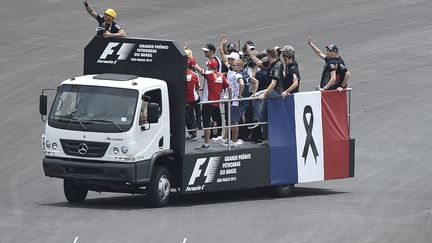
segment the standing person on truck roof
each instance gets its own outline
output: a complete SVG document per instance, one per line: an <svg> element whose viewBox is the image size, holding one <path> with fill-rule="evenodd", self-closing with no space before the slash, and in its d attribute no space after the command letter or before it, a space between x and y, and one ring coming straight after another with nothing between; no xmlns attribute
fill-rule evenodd
<svg viewBox="0 0 432 243"><path fill-rule="evenodd" d="M244 71L248 73L252 81L249 86L249 95L253 96L258 88L258 81L255 77L257 70L258 72L259 67L254 61L253 56L258 55L254 44L250 39L243 44L242 51L241 59L244 61L245 65ZM258 122L259 118L259 100L250 100L247 108L245 112L245 123ZM249 131L247 131L246 127L241 127L240 133L242 138L247 140L248 135Z"/></svg>
<svg viewBox="0 0 432 243"><path fill-rule="evenodd" d="M227 80L223 74L218 71L218 63L213 59L208 61L207 65L209 70L204 70L198 65L194 66L197 71L205 76L205 79L203 87L203 94L202 101L215 101L219 100L222 89L228 88L229 97L231 98L232 92ZM215 109L219 107L219 103L213 103L209 104L203 104L202 109L202 113L203 125L205 129L211 126L211 117ZM211 131L207 129L204 132L204 144L195 150L202 150L209 149L209 145L210 135Z"/></svg>
<svg viewBox="0 0 432 243"><path fill-rule="evenodd" d="M197 103L196 101L194 105L195 117L195 125L198 130L201 130L202 128L201 108L201 107L200 103L199 105L200 99ZM192 50L188 47L188 43L184 41L183 45L183 49L187 56L188 60L191 58L195 60L193 57L193 53ZM200 84L197 86L200 87ZM195 63L196 65L196 60Z"/></svg>
<svg viewBox="0 0 432 243"><path fill-rule="evenodd" d="M281 94L284 97L288 96L299 91L299 72L297 67L294 62L295 60L295 56L293 52L289 51L284 51L281 55L283 62L285 65L285 69L284 73L285 73L282 85L284 90Z"/></svg>
<svg viewBox="0 0 432 243"><path fill-rule="evenodd" d="M245 77L243 75L240 71L244 69L244 62L239 58L237 53L232 53L226 57L233 60L231 63L230 68L227 79L229 83L232 90L232 97L236 99L242 99L244 94L248 97L249 76ZM238 125L240 120L242 117L247 105L247 101L232 101L230 110L231 114L230 124L235 126L231 127L232 138L231 144L234 146L239 146L244 142L238 139L239 129ZM224 144L229 142L227 141L228 133L228 129L225 129L223 136L211 139L215 142Z"/></svg>
<svg viewBox="0 0 432 243"><path fill-rule="evenodd" d="M89 6L87 0L84 0L83 2L86 9L88 13L98 21L99 25L97 29L97 35L102 36L106 38L117 37L126 37L126 33L125 32L120 25L115 22L114 21L117 15L115 11L115 10L110 8L105 11L104 15L100 15L94 10Z"/></svg>
<svg viewBox="0 0 432 243"><path fill-rule="evenodd" d="M295 58L295 51L293 47L290 45L285 45L282 49L281 47L281 52L280 59L284 67L284 70L286 70L286 64L283 59L283 54L289 52L291 52L294 56L293 64L298 71L299 71L298 63L297 62ZM299 75L298 80L300 83L301 78Z"/></svg>
<svg viewBox="0 0 432 243"><path fill-rule="evenodd" d="M186 83L186 125L189 130L196 128L195 119L195 113L194 108L195 104L200 102L200 98L197 92L199 88L199 76L192 70L196 63L195 59L193 57L189 57L188 60L187 76ZM189 135L186 138L187 141L193 141L197 140L197 131L188 131Z"/></svg>
<svg viewBox="0 0 432 243"><path fill-rule="evenodd" d="M349 71L346 68L345 64L343 60L339 55L339 51L337 46L333 44L326 46L326 53L324 54L319 48L314 45L310 36L309 35L308 42L309 45L317 55L325 61L325 63L320 84L320 89L325 90L332 90L336 89L341 90L342 88L346 88L348 80L351 75Z"/></svg>
<svg viewBox="0 0 432 243"><path fill-rule="evenodd" d="M217 68L216 70L221 73L222 73L222 63L220 59L215 55L216 49L216 48L213 44L209 43L207 45L201 48L204 53L205 57L209 60L207 61L215 60L217 64ZM216 124L216 126L222 126L222 119L221 112L219 104L213 111L212 115L212 119ZM214 137L220 136L222 133L222 129L217 129L217 133ZM212 135L213 137L213 133L212 131Z"/></svg>
<svg viewBox="0 0 432 243"><path fill-rule="evenodd" d="M256 93L258 86L258 80L250 76L248 72L246 71L244 63L242 59L235 61L234 66L235 66L236 76L238 80L242 79L244 83L244 88L242 93L241 91L238 98L248 98ZM240 118L238 124L251 122L251 119L247 118L246 121L246 114L249 106L254 104L249 101L239 101L239 108ZM241 145L243 142L240 137L244 138L247 137L245 131L249 132L245 126L243 130L238 126L238 136L237 145ZM253 86L254 87L251 92L249 86Z"/></svg>
<svg viewBox="0 0 432 243"><path fill-rule="evenodd" d="M267 73L268 79L270 82L266 89L256 93L256 95L260 97L261 101L260 112L260 122L267 122L267 102L266 98L273 98L280 97L283 90L282 82L283 76L283 65L280 60L278 54L277 49L273 48L266 49L267 56L267 60L269 63L269 65ZM262 126L262 143L268 143L268 125L264 124ZM262 61L255 56L252 52L248 51L251 57L256 64L262 65Z"/></svg>
<svg viewBox="0 0 432 243"><path fill-rule="evenodd" d="M268 74L269 61L267 59L267 54L262 53L255 56L254 62L260 60L259 64L257 63L259 67L254 77L258 80L258 85L257 92L261 91L266 89L271 82L271 80ZM248 127L248 129L252 130L250 137L246 140L251 140L257 143L262 143L262 126L257 124ZM260 99L253 100L253 110L254 108L253 122L256 123L260 121L260 101ZM258 108L258 111L254 110ZM255 115L257 111L258 115Z"/></svg>
<svg viewBox="0 0 432 243"><path fill-rule="evenodd" d="M231 86L234 74L237 72L233 71L233 65L234 61L240 59L240 56L236 49L236 47L234 43L228 43L227 37L226 36L222 36L219 47L221 59L222 59L222 67L226 67L226 72L222 71L222 72L227 78ZM227 109L228 111L228 103L226 102L224 103L225 119L225 124L227 127L230 123L228 120ZM227 99L228 95L226 92L223 94L225 99L226 97ZM224 70L224 68L221 69Z"/></svg>

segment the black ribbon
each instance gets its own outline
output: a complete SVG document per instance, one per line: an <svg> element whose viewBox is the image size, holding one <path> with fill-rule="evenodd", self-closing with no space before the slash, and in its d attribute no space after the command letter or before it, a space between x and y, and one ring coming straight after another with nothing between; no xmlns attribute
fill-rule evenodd
<svg viewBox="0 0 432 243"><path fill-rule="evenodd" d="M308 153L309 147L311 147L315 160L316 164L317 162L318 151L317 149L312 135L313 123L313 113L311 105L307 105L304 109L303 116L303 120L307 136L306 137L304 148L302 156L304 159L304 164L306 164L307 155ZM310 113L310 118L309 122L307 121L306 114L307 114Z"/></svg>

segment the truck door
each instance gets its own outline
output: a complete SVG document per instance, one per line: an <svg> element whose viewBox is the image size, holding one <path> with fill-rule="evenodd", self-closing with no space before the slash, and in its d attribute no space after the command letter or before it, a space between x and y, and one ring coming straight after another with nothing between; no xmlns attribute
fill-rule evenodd
<svg viewBox="0 0 432 243"><path fill-rule="evenodd" d="M163 110L162 97L162 93L160 88L149 90L144 92L144 99L141 99L139 107L139 114L138 125L140 128L137 135L137 142L144 148L143 153L144 159L149 159L158 151L165 149L169 147L169 129L164 129L164 124L166 121L165 115L167 111ZM159 105L159 119L157 123L149 123L147 119L147 114L149 103L155 103Z"/></svg>

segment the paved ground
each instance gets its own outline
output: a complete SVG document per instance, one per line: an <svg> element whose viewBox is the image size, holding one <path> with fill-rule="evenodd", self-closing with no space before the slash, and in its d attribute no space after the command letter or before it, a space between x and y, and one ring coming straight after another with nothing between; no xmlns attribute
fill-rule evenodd
<svg viewBox="0 0 432 243"><path fill-rule="evenodd" d="M408 0L288 1L284 0L262 1L158 0L89 1L98 11L110 6L118 10L119 21L131 36L171 39L181 42L188 41L196 56L201 56L200 47L205 43L218 41L220 35L225 34L232 40L254 40L258 48L275 45L291 44L295 47L302 77L301 91L311 90L318 82L323 64L306 44L308 34L321 47L332 42L337 44L353 76L349 85L353 88L352 107L352 137L357 138L356 157L356 178L302 185L293 198L275 199L265 197L254 191L219 193L173 198L171 207L160 209L145 208L143 196L91 193L85 204L72 205L65 202L60 180L44 177L41 164L40 136L44 125L39 118L37 105L40 89L55 87L62 80L82 73L83 48L93 35L96 24L85 12L80 0L2 0L0 11L0 128L0 242L164 242L428 242L432 242L432 135L432 85L431 80L432 2L427 0Z"/></svg>

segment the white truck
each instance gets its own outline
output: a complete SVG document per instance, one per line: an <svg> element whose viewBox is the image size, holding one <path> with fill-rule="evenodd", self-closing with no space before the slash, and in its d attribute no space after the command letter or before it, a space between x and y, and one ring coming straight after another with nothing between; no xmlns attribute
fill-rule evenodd
<svg viewBox="0 0 432 243"><path fill-rule="evenodd" d="M127 38L111 39L96 37L85 47L84 75L65 80L58 86L49 114L46 89L41 92L39 109L43 121L46 116L45 131L41 138L44 153L43 168L46 176L64 179L64 193L69 202L83 202L89 191L106 192L145 193L150 205L157 207L166 206L174 188L183 194L249 188L271 187L281 196L288 196L296 183L354 177L354 140L349 137L347 102L346 92L334 93L309 92L284 100L269 102L269 116L270 142L267 146L247 143L240 147L230 148L215 145L209 151L196 151L199 142L185 142L185 100L186 56L176 43L171 41ZM337 137L329 140L337 143L338 151L326 152L326 135L325 126L317 126L318 121L324 124L325 116L316 114L325 108L315 104L318 96L336 97L336 103L345 103L344 108L334 112L343 114L329 117L343 125L337 127ZM304 116L294 120L291 128L285 129L290 121L284 121L270 109L280 109L281 103L287 112L296 112ZM290 101L303 103L310 108L299 111L289 108ZM288 137L278 131L278 121L283 129L289 132ZM315 129L312 128L315 119Z"/></svg>

